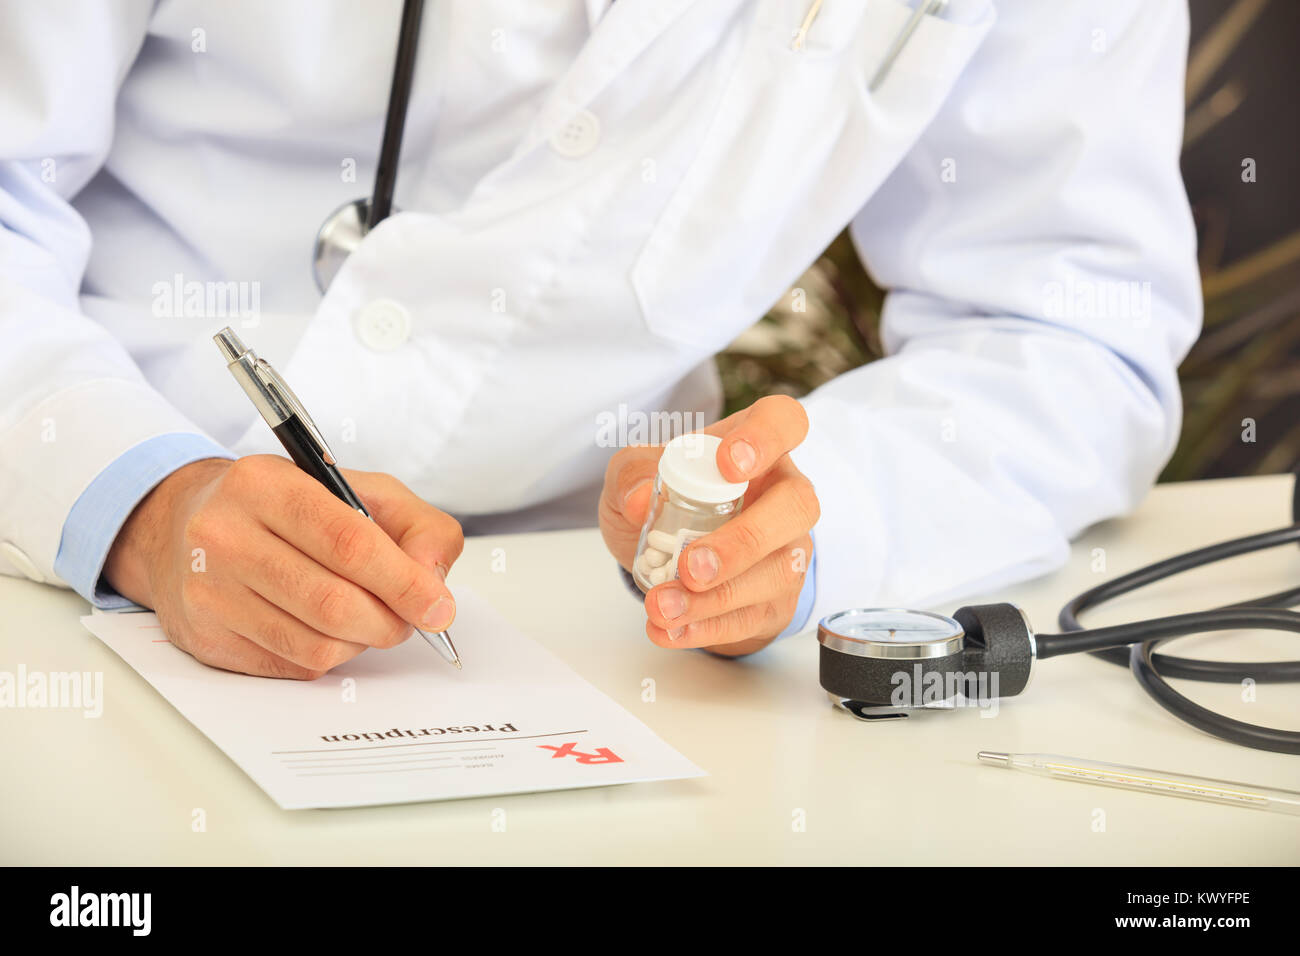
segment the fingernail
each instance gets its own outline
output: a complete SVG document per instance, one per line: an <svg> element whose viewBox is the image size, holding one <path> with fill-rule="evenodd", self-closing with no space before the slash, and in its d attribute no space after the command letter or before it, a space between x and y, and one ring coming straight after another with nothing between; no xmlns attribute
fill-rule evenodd
<svg viewBox="0 0 1300 956"><path fill-rule="evenodd" d="M623 500L623 508L627 508L631 498L644 487L651 483L649 478L638 480L625 494Z"/></svg>
<svg viewBox="0 0 1300 956"><path fill-rule="evenodd" d="M698 546L689 552L687 562L692 577L701 584L707 584L717 576L720 566L716 553L710 548L706 546Z"/></svg>
<svg viewBox="0 0 1300 956"><path fill-rule="evenodd" d="M732 443L730 447L730 456L733 463L742 474L749 474L756 464L757 456L755 449L747 441L739 440Z"/></svg>
<svg viewBox="0 0 1300 956"><path fill-rule="evenodd" d="M441 563L436 563L433 569L440 579L445 581L448 571L447 567Z"/></svg>
<svg viewBox="0 0 1300 956"><path fill-rule="evenodd" d="M682 628L670 629L666 631L670 639L674 641L678 640L684 632L685 628L683 626Z"/></svg>
<svg viewBox="0 0 1300 956"><path fill-rule="evenodd" d="M661 591L658 596L658 604L659 612L665 620L671 621L685 613L687 601L684 593L680 588L672 587Z"/></svg>
<svg viewBox="0 0 1300 956"><path fill-rule="evenodd" d="M455 613L455 604L450 598L444 596L437 599L424 614L422 618L421 629L429 631L443 631L451 622Z"/></svg>

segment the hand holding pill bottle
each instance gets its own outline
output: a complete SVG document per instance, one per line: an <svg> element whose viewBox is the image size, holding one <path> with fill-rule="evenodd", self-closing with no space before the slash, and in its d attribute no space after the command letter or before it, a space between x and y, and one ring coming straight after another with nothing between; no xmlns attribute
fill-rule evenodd
<svg viewBox="0 0 1300 956"><path fill-rule="evenodd" d="M729 482L722 476L716 461L721 438L701 433L678 436L666 445L660 458L649 513L641 532L633 565L633 578L642 591L678 577L678 562L683 548L691 542L719 528L740 511L749 481Z"/></svg>
<svg viewBox="0 0 1300 956"><path fill-rule="evenodd" d="M714 653L737 657L760 650L793 624L803 597L812 598L808 575L815 562L811 530L820 516L820 504L812 483L794 463L790 454L806 437L810 423L800 403L789 396L769 395L696 433L681 436L665 445L626 445L610 457L598 509L598 523L607 548L644 594L646 638L658 646L676 649L705 648Z"/></svg>

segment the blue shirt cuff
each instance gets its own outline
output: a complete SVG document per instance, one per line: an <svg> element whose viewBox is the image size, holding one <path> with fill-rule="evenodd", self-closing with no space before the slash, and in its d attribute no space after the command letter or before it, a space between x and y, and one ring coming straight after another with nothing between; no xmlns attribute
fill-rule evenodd
<svg viewBox="0 0 1300 956"><path fill-rule="evenodd" d="M132 602L113 591L102 579L103 565L119 531L137 504L162 480L180 467L202 459L234 457L231 453L204 436L190 433L172 433L151 438L127 450L99 473L77 499L65 520L54 568L59 577L96 607L110 609L134 606Z"/></svg>
<svg viewBox="0 0 1300 956"><path fill-rule="evenodd" d="M794 614L789 625L776 638L780 639L800 632L807 626L815 603L817 555L815 544L815 534L812 534L814 545L809 564Z"/></svg>

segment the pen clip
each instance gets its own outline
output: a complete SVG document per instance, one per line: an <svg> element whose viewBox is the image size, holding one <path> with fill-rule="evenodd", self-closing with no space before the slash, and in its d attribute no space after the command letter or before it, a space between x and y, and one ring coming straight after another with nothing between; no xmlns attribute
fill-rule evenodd
<svg viewBox="0 0 1300 956"><path fill-rule="evenodd" d="M793 35L790 46L791 50L796 51L802 50L809 30L817 17L823 4L823 0L813 0L801 23Z"/></svg>
<svg viewBox="0 0 1300 956"><path fill-rule="evenodd" d="M327 465L336 465L336 460L322 433L288 384L266 360L258 357L255 367L265 387L273 393L281 403L299 419L317 446L318 451Z"/></svg>

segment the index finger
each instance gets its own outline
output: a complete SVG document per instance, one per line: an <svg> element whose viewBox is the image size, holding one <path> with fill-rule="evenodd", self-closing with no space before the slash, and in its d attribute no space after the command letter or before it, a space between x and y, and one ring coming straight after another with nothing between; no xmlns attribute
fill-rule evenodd
<svg viewBox="0 0 1300 956"><path fill-rule="evenodd" d="M761 398L747 409L705 430L721 439L716 461L724 479L733 482L746 481L764 473L803 441L808 431L808 417L801 404L789 396L775 395Z"/></svg>
<svg viewBox="0 0 1300 956"><path fill-rule="evenodd" d="M444 630L454 617L455 605L447 588L437 573L409 556L375 523L332 495L321 483L296 469L286 469L279 495L256 495L256 516L273 532L315 561L373 594L404 620L428 630Z"/></svg>
<svg viewBox="0 0 1300 956"><path fill-rule="evenodd" d="M374 521L407 554L425 566L432 568L444 578L463 550L464 538L460 523L454 518L422 499L395 477L382 473L345 470L345 475L370 512Z"/></svg>
<svg viewBox="0 0 1300 956"><path fill-rule="evenodd" d="M720 527L686 546L679 557L678 578L691 591L703 591L721 585L753 567L769 555L802 538L816 523L821 512L814 488L801 474L780 478L750 505Z"/></svg>

